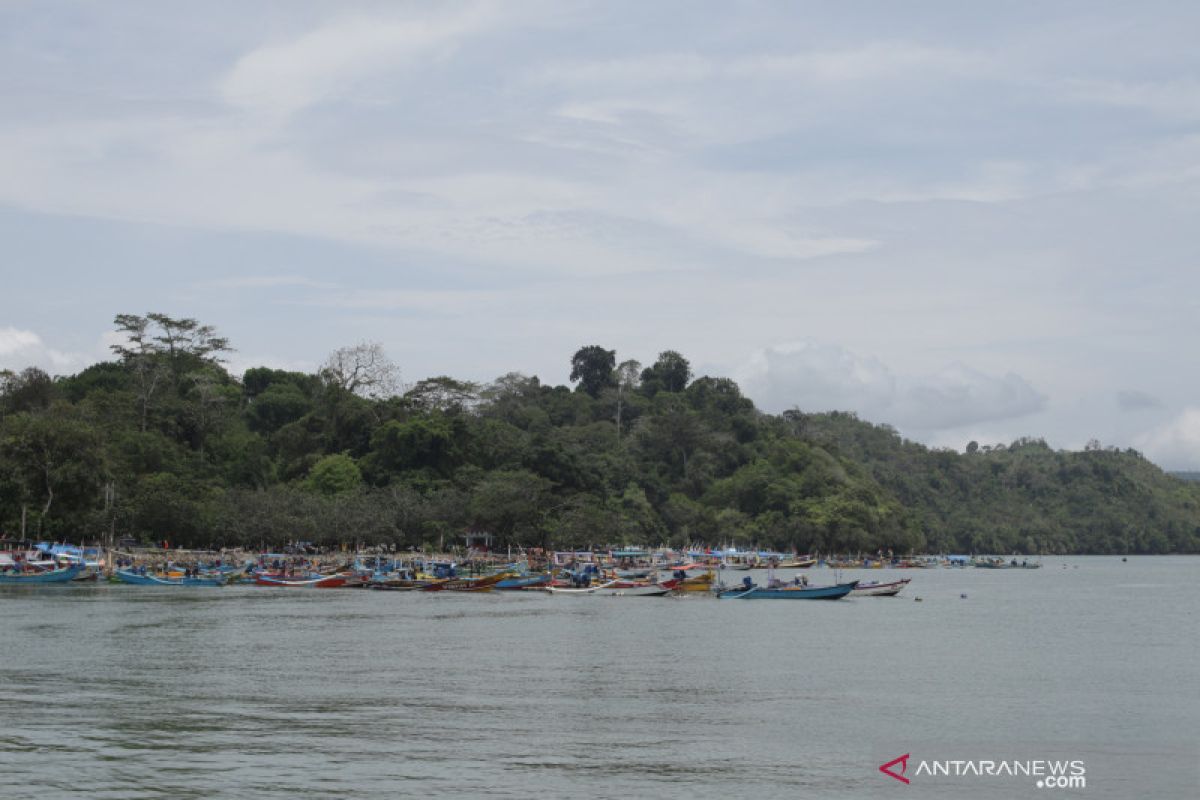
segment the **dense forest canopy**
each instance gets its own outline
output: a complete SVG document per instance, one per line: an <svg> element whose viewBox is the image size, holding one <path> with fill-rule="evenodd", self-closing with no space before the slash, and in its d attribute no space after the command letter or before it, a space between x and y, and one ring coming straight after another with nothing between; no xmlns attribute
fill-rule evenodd
<svg viewBox="0 0 1200 800"><path fill-rule="evenodd" d="M184 546L270 546L289 541L387 543L402 547L451 545L466 531L489 531L500 545L580 547L626 544L723 544L812 552L1160 553L1200 551L1200 485L1169 476L1132 450L1055 451L1037 438L968 448L965 453L930 449L845 412L762 414L727 377L695 376L683 354L666 350L648 367L597 345L582 346L570 358L572 389L513 372L484 385L437 375L401 389L398 370L377 343L337 349L315 374L258 367L236 379L222 365L231 344L208 325L160 314L120 314L114 320L123 342L113 347L113 358L68 377L52 377L36 368L0 373L0 533L76 540L126 536Z"/></svg>

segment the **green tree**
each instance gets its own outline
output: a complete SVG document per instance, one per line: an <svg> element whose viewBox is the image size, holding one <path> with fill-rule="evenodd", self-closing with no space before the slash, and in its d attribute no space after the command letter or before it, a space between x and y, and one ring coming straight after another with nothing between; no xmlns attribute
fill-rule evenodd
<svg viewBox="0 0 1200 800"><path fill-rule="evenodd" d="M642 391L651 397L660 392L678 393L684 391L692 376L690 364L680 353L671 350L660 353L655 363L642 372Z"/></svg>
<svg viewBox="0 0 1200 800"><path fill-rule="evenodd" d="M540 541L543 537L544 514L548 509L551 485L549 481L527 470L491 472L472 489L469 505L471 519L475 529L492 532L501 543Z"/></svg>
<svg viewBox="0 0 1200 800"><path fill-rule="evenodd" d="M611 387L615 385L614 371L616 363L614 350L607 350L599 346L593 345L580 348L571 359L571 367L570 380L579 384L578 389L596 399L605 388Z"/></svg>
<svg viewBox="0 0 1200 800"><path fill-rule="evenodd" d="M306 482L310 489L324 495L334 495L355 490L362 485L362 474L355 460L346 454L332 454L322 458L313 465Z"/></svg>
<svg viewBox="0 0 1200 800"><path fill-rule="evenodd" d="M28 367L20 372L0 371L0 418L8 414L23 412L34 412L47 409L57 396L54 380L42 370L36 367Z"/></svg>
<svg viewBox="0 0 1200 800"><path fill-rule="evenodd" d="M290 382L269 384L255 395L248 404L247 414L249 424L254 430L266 433L273 433L285 425L298 420L313 409L313 403L298 386Z"/></svg>
<svg viewBox="0 0 1200 800"><path fill-rule="evenodd" d="M64 527L50 525L52 511L61 520L80 519L84 513L98 505L100 498L99 489L107 474L108 465L100 438L87 422L78 418L70 406L61 403L40 414L24 412L6 417L0 425L0 461L9 487L7 492L19 509L22 535L26 533L30 510L34 512L39 533Z"/></svg>

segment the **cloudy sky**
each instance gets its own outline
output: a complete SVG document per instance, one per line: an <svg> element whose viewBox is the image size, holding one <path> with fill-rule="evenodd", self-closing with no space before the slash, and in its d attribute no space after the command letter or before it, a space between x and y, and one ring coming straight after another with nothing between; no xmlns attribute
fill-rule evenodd
<svg viewBox="0 0 1200 800"><path fill-rule="evenodd" d="M939 447L1043 435L1053 446L1079 448L1089 439L1140 449L1168 468L1200 468L1200 374L1191 361L1200 327L1200 10L1192 3L535 2L401 3L65 3L50 1L0 3L0 368L37 364L63 375L100 358L115 313L157 311L200 318L234 339L234 369L261 363L310 370L338 345L380 340L411 382L436 373L483 381L514 369L562 383L573 350L595 342L648 363L661 349L680 349L700 372L734 376L766 410L847 408Z"/></svg>

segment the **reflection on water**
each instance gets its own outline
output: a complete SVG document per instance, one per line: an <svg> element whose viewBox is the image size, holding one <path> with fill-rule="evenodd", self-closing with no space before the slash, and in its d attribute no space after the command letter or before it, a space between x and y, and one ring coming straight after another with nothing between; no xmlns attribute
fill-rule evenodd
<svg viewBox="0 0 1200 800"><path fill-rule="evenodd" d="M1053 754L1087 761L1090 798L1193 792L1200 735L1196 558L1080 559L1070 571L1050 561L1039 571L933 570L907 572L915 581L900 598L861 598L830 602L764 603L688 598L553 597L545 594L466 595L240 588L184 589L125 586L6 588L0 594L0 696L6 716L0 735L6 797L326 797L336 794L568 795L681 797L781 793L857 798L895 794L877 765L910 750L926 758L1035 758ZM921 796L1013 797L1028 794L1025 782L968 780L921 785Z"/></svg>

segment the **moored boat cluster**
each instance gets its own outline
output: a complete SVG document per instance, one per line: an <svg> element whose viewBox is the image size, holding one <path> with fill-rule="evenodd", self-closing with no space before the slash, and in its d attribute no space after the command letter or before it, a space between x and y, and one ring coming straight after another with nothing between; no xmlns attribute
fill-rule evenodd
<svg viewBox="0 0 1200 800"><path fill-rule="evenodd" d="M784 579L778 571L825 567L836 569L869 568L885 564L893 568L974 567L993 569L1041 566L1014 559L921 556L905 559L851 559L722 550L635 550L581 551L525 554L514 560L476 554L460 563L448 557L378 553L347 555L260 554L253 557L204 556L163 551L135 556L67 545L23 544L0 549L0 585L51 584L105 578L108 582L144 586L213 587L241 584L278 588L357 588L384 591L458 592L543 591L553 594L645 597L704 593L723 599L837 599L849 596L897 596L912 578L878 581L833 581L819 585L810 583L807 574L795 573ZM766 571L756 579L750 575L734 576L751 570Z"/></svg>

